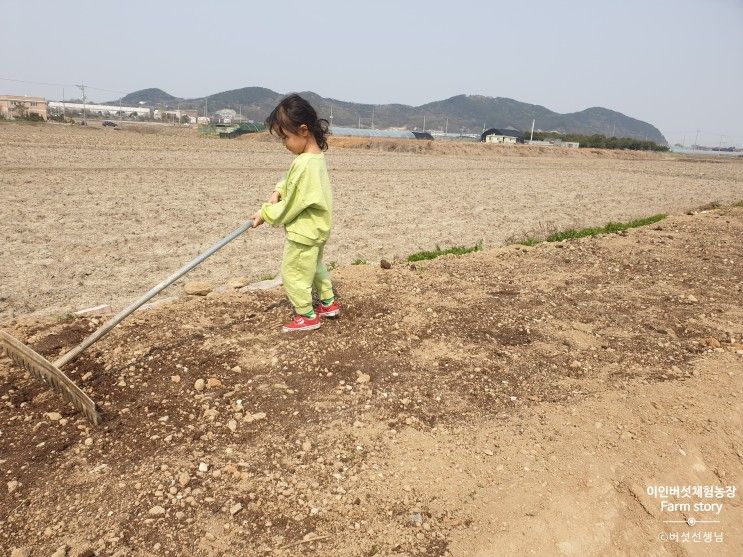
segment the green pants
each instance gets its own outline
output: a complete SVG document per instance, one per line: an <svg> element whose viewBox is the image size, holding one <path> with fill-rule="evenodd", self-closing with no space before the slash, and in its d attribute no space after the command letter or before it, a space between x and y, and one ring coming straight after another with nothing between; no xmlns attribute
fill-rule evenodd
<svg viewBox="0 0 743 557"><path fill-rule="evenodd" d="M281 271L284 288L291 304L293 305L297 313L303 315L313 310L312 301L312 291L313 285L321 300L332 298L334 295L328 270L322 261L324 245L318 246L309 246L286 239L285 241Z"/></svg>

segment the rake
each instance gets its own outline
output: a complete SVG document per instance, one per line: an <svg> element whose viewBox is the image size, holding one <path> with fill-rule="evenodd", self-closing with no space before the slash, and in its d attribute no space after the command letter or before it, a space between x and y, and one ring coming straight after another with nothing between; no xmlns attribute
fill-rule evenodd
<svg viewBox="0 0 743 557"><path fill-rule="evenodd" d="M79 387L62 372L61 368L78 357L86 349L103 337L128 316L156 295L183 276L225 245L253 226L253 220L248 220L200 255L186 264L132 303L92 333L77 346L66 353L52 363L44 357L6 332L0 330L0 344L15 363L43 381L81 412L96 426L102 421L101 415L94 401L87 396Z"/></svg>

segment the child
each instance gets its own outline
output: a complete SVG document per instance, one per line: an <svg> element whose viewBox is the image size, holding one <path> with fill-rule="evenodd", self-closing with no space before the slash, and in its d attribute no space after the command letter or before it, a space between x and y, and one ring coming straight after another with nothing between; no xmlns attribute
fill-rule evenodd
<svg viewBox="0 0 743 557"><path fill-rule="evenodd" d="M283 326L283 332L314 330L320 328L320 317L336 317L341 312L335 298L327 268L322 262L324 244L329 236L331 225L332 195L323 151L327 149L328 121L318 118L315 109L299 95L292 94L281 101L265 121L270 131L281 138L284 146L296 156L283 180L278 183L272 196L253 216L253 229L265 222L273 226L284 225L286 233L281 272L285 291L296 313L292 321ZM321 302L316 308L312 307L312 289L314 285Z"/></svg>

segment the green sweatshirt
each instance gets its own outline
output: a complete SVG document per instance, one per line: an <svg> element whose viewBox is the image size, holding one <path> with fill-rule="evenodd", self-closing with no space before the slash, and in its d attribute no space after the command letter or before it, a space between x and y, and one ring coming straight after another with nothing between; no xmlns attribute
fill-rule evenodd
<svg viewBox="0 0 743 557"><path fill-rule="evenodd" d="M284 179L277 184L275 189L281 196L280 201L274 204L268 203L263 204L260 211L261 218L267 223L273 226L284 225L287 239L306 245L315 246L324 244L329 236L331 225L332 196L324 154L302 153L294 159Z"/></svg>

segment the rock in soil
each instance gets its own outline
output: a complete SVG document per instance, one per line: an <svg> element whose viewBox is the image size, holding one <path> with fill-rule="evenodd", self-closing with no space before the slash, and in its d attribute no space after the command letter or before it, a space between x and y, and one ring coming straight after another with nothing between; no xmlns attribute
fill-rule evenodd
<svg viewBox="0 0 743 557"><path fill-rule="evenodd" d="M205 296L210 293L213 289L210 283L204 282L199 282L196 281L192 282L187 282L184 286L184 291L186 294L200 296Z"/></svg>

